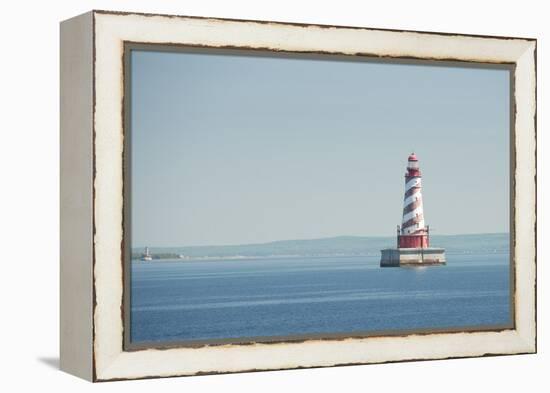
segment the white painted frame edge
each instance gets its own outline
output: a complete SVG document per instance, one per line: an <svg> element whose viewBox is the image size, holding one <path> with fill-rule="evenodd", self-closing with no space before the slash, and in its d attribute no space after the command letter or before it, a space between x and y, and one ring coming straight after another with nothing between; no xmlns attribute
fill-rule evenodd
<svg viewBox="0 0 550 393"><path fill-rule="evenodd" d="M88 380L93 380L93 319L93 273L92 269L93 259L93 13L89 12L60 23L60 30L60 204L60 333L60 369Z"/></svg>

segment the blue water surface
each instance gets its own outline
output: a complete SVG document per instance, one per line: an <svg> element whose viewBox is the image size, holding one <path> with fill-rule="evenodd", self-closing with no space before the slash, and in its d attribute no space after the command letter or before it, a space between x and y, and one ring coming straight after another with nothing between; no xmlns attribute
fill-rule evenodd
<svg viewBox="0 0 550 393"><path fill-rule="evenodd" d="M254 337L291 336L307 334L346 333L397 330L452 328L511 324L508 253L479 255L448 255L448 266L416 268L379 268L379 257L311 257L202 261L176 261L150 262L132 261L131 282L131 341L136 343Z"/></svg>

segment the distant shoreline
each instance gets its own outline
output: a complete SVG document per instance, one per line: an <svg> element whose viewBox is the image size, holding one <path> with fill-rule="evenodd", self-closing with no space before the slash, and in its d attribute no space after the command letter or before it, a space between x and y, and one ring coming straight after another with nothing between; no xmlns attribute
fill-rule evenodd
<svg viewBox="0 0 550 393"><path fill-rule="evenodd" d="M287 240L264 243L236 245L164 247L147 247L153 260L176 260L180 261L193 260L237 260L304 257L315 257L376 256L380 255L380 249L395 247L395 237L379 237L339 236L339 237L297 240ZM448 255L452 255L484 253L499 253L508 252L510 245L509 233L496 233L491 234L443 235L431 235L431 246L445 248ZM132 248L132 259L139 259L143 256L145 248Z"/></svg>
<svg viewBox="0 0 550 393"><path fill-rule="evenodd" d="M262 260L283 259L292 259L301 258L305 259L314 258L331 258L336 257L341 258L374 257L380 256L378 254L327 254L323 255L283 255L261 256L227 256L199 257L179 258L178 256L170 257L155 257L151 260L142 260L138 257L132 257L132 262L148 263L163 262L175 262L184 263L186 262L231 261ZM484 250L472 252L452 253L448 255L473 255L496 254L508 254L510 250Z"/></svg>
<svg viewBox="0 0 550 393"><path fill-rule="evenodd" d="M175 249L184 248L231 247L265 246L293 242L307 242L330 241L344 239L371 240L386 240L391 239L394 244L395 242L395 235L389 236L370 236L348 235L343 235L337 236L315 238L289 239L254 243L230 244L197 245L175 246L152 246L148 244L132 247L132 251L142 250L146 247L154 249ZM444 238L468 238L492 236L510 236L509 232L492 232L488 233L453 234L431 234L431 238L435 239Z"/></svg>

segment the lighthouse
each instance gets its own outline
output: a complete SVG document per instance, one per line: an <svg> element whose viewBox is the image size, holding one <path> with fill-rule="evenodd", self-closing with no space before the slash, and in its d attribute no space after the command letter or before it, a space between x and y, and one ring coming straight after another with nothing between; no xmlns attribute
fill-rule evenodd
<svg viewBox="0 0 550 393"><path fill-rule="evenodd" d="M429 245L429 236L428 229L425 225L423 210L421 175L417 156L413 152L408 158L408 163L405 176L405 184L404 203L401 228L398 237L398 248L427 248Z"/></svg>
<svg viewBox="0 0 550 393"><path fill-rule="evenodd" d="M422 176L418 159L414 152L409 155L405 176L405 186L402 219L401 226L397 226L397 247L385 249L381 250L381 260L380 265L383 267L392 267L408 265L442 265L446 263L445 252L444 248L430 248L429 227L425 225L422 192Z"/></svg>

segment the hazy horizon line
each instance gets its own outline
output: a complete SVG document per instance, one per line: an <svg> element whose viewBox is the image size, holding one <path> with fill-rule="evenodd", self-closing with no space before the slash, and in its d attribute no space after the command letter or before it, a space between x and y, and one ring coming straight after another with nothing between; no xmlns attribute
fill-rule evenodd
<svg viewBox="0 0 550 393"><path fill-rule="evenodd" d="M253 243L216 244L188 245L168 245L164 246L154 245L147 245L131 246L132 249L136 249L148 247L151 248L172 248L195 247L224 247L239 246L262 245L272 244L282 242L295 241L324 240L342 238L390 238L396 235L336 235L334 236L292 239L284 239ZM432 235L435 236L463 236L496 235L510 234L509 230L508 232L492 232L470 233L439 234Z"/></svg>

